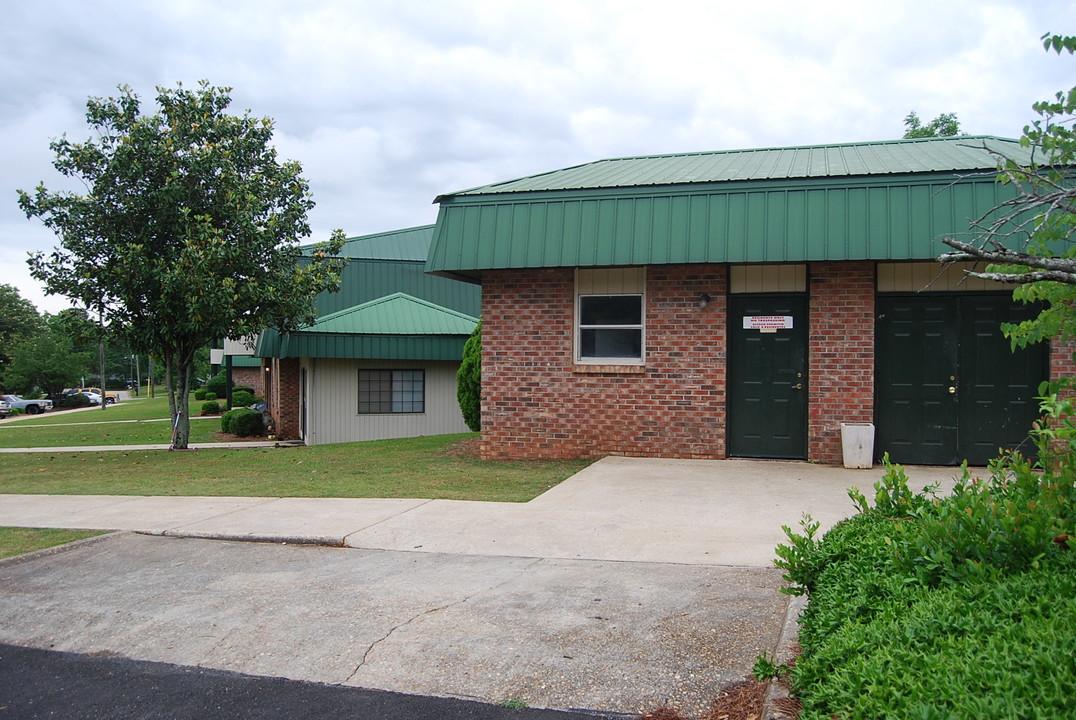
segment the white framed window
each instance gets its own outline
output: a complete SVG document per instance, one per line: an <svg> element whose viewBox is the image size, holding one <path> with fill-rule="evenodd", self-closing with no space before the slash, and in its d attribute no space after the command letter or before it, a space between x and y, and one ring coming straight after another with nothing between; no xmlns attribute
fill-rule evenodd
<svg viewBox="0 0 1076 720"><path fill-rule="evenodd" d="M576 360L580 363L603 364L640 364L644 361L645 313L645 272L642 267L604 270L578 270L576 286Z"/></svg>
<svg viewBox="0 0 1076 720"><path fill-rule="evenodd" d="M374 370L359 369L358 414L425 413L424 393L425 389L425 370Z"/></svg>

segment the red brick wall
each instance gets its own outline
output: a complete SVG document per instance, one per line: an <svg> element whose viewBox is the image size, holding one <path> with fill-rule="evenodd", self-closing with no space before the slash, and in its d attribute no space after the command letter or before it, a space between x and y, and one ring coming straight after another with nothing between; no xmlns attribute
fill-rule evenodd
<svg viewBox="0 0 1076 720"><path fill-rule="evenodd" d="M808 460L830 464L842 464L841 422L873 422L874 394L874 329L875 271L872 262L811 263L809 270L810 291L809 308L810 318L808 372L809 386Z"/></svg>
<svg viewBox="0 0 1076 720"><path fill-rule="evenodd" d="M233 385L238 386L248 386L254 388L255 395L265 396L265 387L264 376L267 374L261 368L249 367L232 368L232 375Z"/></svg>
<svg viewBox="0 0 1076 720"><path fill-rule="evenodd" d="M299 417L300 408L299 395L299 360L295 358L272 359L268 391L267 403L275 424L276 436L281 439L296 439L300 438Z"/></svg>
<svg viewBox="0 0 1076 720"><path fill-rule="evenodd" d="M722 266L689 265L648 267L645 306L646 367L601 367L574 365L573 334L575 285L573 269L487 271L483 279L483 456L491 458L549 458L594 457L612 454L693 458L721 458L725 456L726 269ZM702 292L713 298L706 309L698 307Z"/></svg>
<svg viewBox="0 0 1076 720"><path fill-rule="evenodd" d="M1050 347L1050 379L1058 379L1064 377L1076 377L1076 362L1074 362L1073 354L1076 349L1076 343L1063 344L1057 341L1052 341Z"/></svg>

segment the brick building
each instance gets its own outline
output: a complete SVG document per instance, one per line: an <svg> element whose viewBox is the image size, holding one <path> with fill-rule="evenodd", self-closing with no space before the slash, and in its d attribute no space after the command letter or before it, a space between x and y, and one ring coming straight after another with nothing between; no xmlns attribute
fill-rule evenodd
<svg viewBox="0 0 1076 720"><path fill-rule="evenodd" d="M841 423L874 423L876 455L888 452L897 462L931 464L983 463L1001 447L1021 445L1036 413L1037 383L1069 363L1069 352L1038 347L1013 354L998 325L1028 316L1029 310L1012 303L1010 289L965 277L962 268L937 264L944 236L968 236L970 222L1009 197L1012 189L995 183L996 153L1027 159L1016 141L987 136L611 159L442 196L426 272L481 284L483 328L483 454L488 457L589 457L610 454L695 458L756 457L841 462Z"/></svg>

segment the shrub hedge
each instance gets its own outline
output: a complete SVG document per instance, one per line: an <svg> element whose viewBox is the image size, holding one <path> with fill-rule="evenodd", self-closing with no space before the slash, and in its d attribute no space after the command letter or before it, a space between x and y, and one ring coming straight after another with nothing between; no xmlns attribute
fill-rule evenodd
<svg viewBox="0 0 1076 720"><path fill-rule="evenodd" d="M264 434L264 424L262 414L256 410L248 408L236 408L225 413L222 417L221 432L230 433L242 437L258 436Z"/></svg>
<svg viewBox="0 0 1076 720"><path fill-rule="evenodd" d="M901 468L887 464L885 478L875 485L873 505L857 490L848 492L860 511L818 539L818 524L806 517L799 533L785 528L789 542L778 547L778 565L791 585L786 592L810 595L800 621L801 654L792 672L794 692L804 705L801 720L868 718L1050 718L1070 715L1076 677L1076 432L1055 412L1053 425L1040 425L1033 433L1041 460L1033 463L1017 454L1004 455L992 464L985 479L972 478L966 467L952 495L938 498L933 487L913 493ZM1051 396L1042 406L1048 416L1064 403Z"/></svg>
<svg viewBox="0 0 1076 720"><path fill-rule="evenodd" d="M75 393L64 398L58 405L65 408L79 408L91 406L91 400L86 396L80 393Z"/></svg>
<svg viewBox="0 0 1076 720"><path fill-rule="evenodd" d="M211 415L216 415L221 413L221 407L219 403L214 400L210 400L203 403L201 407L200 414L204 416Z"/></svg>
<svg viewBox="0 0 1076 720"><path fill-rule="evenodd" d="M233 408L244 408L254 403L254 394L244 389L233 388L232 393L232 404Z"/></svg>
<svg viewBox="0 0 1076 720"><path fill-rule="evenodd" d="M222 370L207 381L204 388L209 392L215 393L216 397L224 397L227 392L227 375L226 371Z"/></svg>

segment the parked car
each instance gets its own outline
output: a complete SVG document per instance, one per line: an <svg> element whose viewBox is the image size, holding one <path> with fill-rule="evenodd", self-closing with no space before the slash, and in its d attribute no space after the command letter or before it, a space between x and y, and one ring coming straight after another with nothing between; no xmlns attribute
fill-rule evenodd
<svg viewBox="0 0 1076 720"><path fill-rule="evenodd" d="M102 397L100 394L93 392L85 390L73 393L87 397L89 400L91 405L100 405L102 401Z"/></svg>
<svg viewBox="0 0 1076 720"><path fill-rule="evenodd" d="M23 399L14 395L6 394L0 396L0 398L7 403L10 409L21 409L28 414L38 414L53 409L53 404L52 400L46 399L39 399L33 400Z"/></svg>
<svg viewBox="0 0 1076 720"><path fill-rule="evenodd" d="M11 408L7 401L4 400L0 400L0 418L6 417L11 414Z"/></svg>
<svg viewBox="0 0 1076 720"><path fill-rule="evenodd" d="M104 391L100 388L92 387L85 387L83 388L76 388L73 392L93 393L104 397L106 404L116 404L119 400L119 393Z"/></svg>

